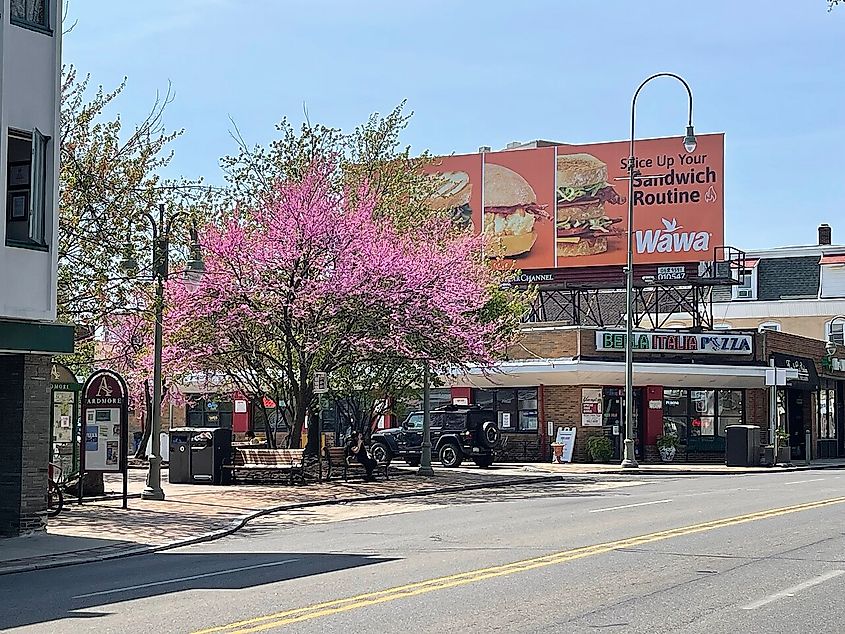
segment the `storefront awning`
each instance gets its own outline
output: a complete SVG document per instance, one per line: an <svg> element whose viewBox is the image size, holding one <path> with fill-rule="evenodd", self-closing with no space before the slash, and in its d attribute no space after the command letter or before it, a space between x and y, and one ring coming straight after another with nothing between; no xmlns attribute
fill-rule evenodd
<svg viewBox="0 0 845 634"><path fill-rule="evenodd" d="M494 370L474 368L465 373L441 377L449 385L485 388L496 387L526 387L540 385L622 385L625 381L625 366L624 362L587 361L569 358L501 362ZM766 366L754 366L652 363L634 362L634 381L636 385L661 385L667 387L758 388L765 387ZM787 369L787 379L797 378L799 371Z"/></svg>

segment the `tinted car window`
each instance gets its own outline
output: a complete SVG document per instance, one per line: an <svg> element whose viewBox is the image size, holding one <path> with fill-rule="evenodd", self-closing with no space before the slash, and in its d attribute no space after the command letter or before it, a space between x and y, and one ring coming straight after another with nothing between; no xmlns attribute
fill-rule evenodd
<svg viewBox="0 0 845 634"><path fill-rule="evenodd" d="M412 414L408 419L406 424L409 429L422 429L423 425L423 414Z"/></svg>
<svg viewBox="0 0 845 634"><path fill-rule="evenodd" d="M442 413L430 413L431 422L431 426L440 428L445 426L446 420L446 415Z"/></svg>
<svg viewBox="0 0 845 634"><path fill-rule="evenodd" d="M496 417L493 411L489 410L481 410L479 411L474 411L469 413L468 428L471 429L476 429L488 421L495 421Z"/></svg>
<svg viewBox="0 0 845 634"><path fill-rule="evenodd" d="M466 415L462 413L451 413L445 415L445 427L450 430L455 430L462 431L465 427Z"/></svg>

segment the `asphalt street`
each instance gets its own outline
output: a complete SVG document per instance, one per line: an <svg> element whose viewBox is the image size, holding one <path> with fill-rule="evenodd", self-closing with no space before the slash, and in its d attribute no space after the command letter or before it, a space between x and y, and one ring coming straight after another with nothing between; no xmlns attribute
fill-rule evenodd
<svg viewBox="0 0 845 634"><path fill-rule="evenodd" d="M737 476L573 478L572 482L437 496L408 503L355 504L266 517L227 539L153 555L0 577L0 629L31 632L406 632L410 631L593 632L845 632L845 473L836 470Z"/></svg>

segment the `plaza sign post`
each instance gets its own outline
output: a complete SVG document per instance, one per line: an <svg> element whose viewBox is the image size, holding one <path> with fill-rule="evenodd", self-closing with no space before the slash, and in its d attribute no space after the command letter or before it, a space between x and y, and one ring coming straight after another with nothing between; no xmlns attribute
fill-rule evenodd
<svg viewBox="0 0 845 634"><path fill-rule="evenodd" d="M123 473L123 509L128 508L128 391L124 379L118 374L110 370L96 370L85 382L82 392L82 412L81 416L83 428L80 456L80 475L78 491L79 503L82 504L82 483L84 473Z"/></svg>

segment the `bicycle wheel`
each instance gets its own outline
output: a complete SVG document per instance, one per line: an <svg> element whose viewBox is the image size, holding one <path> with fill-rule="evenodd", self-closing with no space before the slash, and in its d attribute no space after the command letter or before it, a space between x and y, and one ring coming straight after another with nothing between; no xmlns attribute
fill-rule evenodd
<svg viewBox="0 0 845 634"><path fill-rule="evenodd" d="M47 517L56 517L61 512L63 505L63 495L60 487L54 480L48 480L47 505Z"/></svg>

